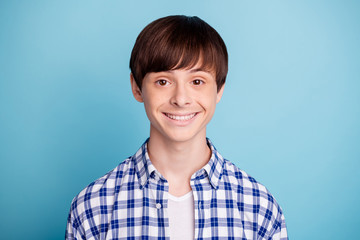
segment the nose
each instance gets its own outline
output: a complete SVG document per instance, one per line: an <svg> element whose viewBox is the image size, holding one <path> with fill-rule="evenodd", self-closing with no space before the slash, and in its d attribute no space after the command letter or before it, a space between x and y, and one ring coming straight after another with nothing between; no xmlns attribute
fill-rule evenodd
<svg viewBox="0 0 360 240"><path fill-rule="evenodd" d="M186 89L186 86L180 84L175 87L170 100L171 104L176 106L181 107L188 105L191 103L191 99L190 94L188 89Z"/></svg>

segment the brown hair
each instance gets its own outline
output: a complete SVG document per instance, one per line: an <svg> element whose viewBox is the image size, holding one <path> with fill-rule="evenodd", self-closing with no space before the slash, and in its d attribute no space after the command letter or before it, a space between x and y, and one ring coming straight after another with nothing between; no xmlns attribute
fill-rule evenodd
<svg viewBox="0 0 360 240"><path fill-rule="evenodd" d="M130 65L131 72L139 88L141 89L143 79L147 73L164 71L187 68L192 68L200 61L202 69L215 72L217 87L218 92L225 82L228 68L228 56L226 47L224 42L218 33L211 26L201 19L195 16L191 17L180 15L174 15L155 20L144 28L137 38L131 54Z"/></svg>

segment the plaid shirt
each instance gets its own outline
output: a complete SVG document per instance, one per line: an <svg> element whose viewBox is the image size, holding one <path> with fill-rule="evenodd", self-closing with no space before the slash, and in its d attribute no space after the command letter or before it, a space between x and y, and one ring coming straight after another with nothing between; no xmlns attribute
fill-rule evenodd
<svg viewBox="0 0 360 240"><path fill-rule="evenodd" d="M117 166L114 170L89 185L73 199L68 219L66 234L66 239L169 239L169 222L167 210L169 185L167 181L153 166L147 153L147 140L136 153ZM287 232L283 213L276 201L266 188L219 154L209 139L208 144L213 152L208 164L191 176L191 186L194 198L195 224L194 239L287 239Z"/></svg>

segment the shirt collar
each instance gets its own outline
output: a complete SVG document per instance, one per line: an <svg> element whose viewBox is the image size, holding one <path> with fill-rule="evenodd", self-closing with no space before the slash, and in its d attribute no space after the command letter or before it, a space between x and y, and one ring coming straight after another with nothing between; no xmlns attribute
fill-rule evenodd
<svg viewBox="0 0 360 240"><path fill-rule="evenodd" d="M139 180L140 186L143 187L146 185L150 177L157 178L157 180L161 180L166 181L164 177L158 172L151 162L149 156L147 148L147 144L149 140L149 137L143 144L137 152L133 155L133 159L135 164L135 170ZM208 177L210 183L213 188L217 189L219 184L219 180L221 179L223 172L224 159L209 139L207 137L207 143L210 148L212 153L209 162L201 169L196 172L191 178L203 178L204 174Z"/></svg>
<svg viewBox="0 0 360 240"><path fill-rule="evenodd" d="M149 137L143 144L137 152L133 155L133 159L135 163L135 170L139 180L140 186L143 187L146 185L148 180L149 180L150 176L154 176L154 175L157 171L151 162L148 153L147 148L147 144L149 140Z"/></svg>
<svg viewBox="0 0 360 240"><path fill-rule="evenodd" d="M223 173L224 162L225 162L223 157L221 155L216 149L212 142L207 137L207 142L209 147L210 147L212 153L209 162L201 169L195 173L195 177L197 177L201 175L203 171L204 169L209 179L209 181L213 188L217 189L221 178Z"/></svg>

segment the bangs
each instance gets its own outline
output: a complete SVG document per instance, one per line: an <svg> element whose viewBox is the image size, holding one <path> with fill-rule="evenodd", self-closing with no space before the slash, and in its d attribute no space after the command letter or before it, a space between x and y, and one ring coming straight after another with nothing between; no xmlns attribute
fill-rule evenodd
<svg viewBox="0 0 360 240"><path fill-rule="evenodd" d="M134 46L130 62L130 67L136 82L141 90L142 81L146 74L150 72L158 72L179 69L189 69L199 64L200 69L216 73L218 91L225 81L227 70L227 55L226 46L216 31L206 23L197 17L175 16L171 16L165 18L159 19L150 24L140 33Z"/></svg>
<svg viewBox="0 0 360 240"><path fill-rule="evenodd" d="M211 71L215 71L215 54L209 44L205 44L197 39L190 39L185 37L184 39L179 38L175 39L172 39L168 42L163 44L163 47L159 47L157 51L150 57L148 62L148 66L144 66L145 75L148 72L156 72L172 70L181 69L189 69L199 64L199 68L204 70ZM173 42L171 40L175 40Z"/></svg>

